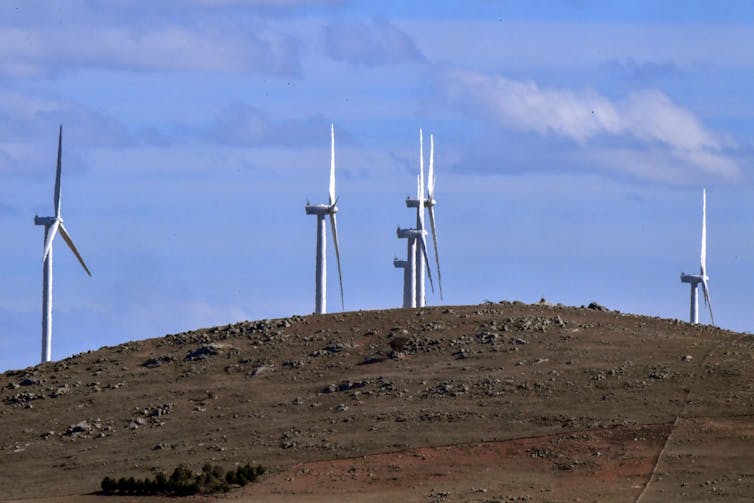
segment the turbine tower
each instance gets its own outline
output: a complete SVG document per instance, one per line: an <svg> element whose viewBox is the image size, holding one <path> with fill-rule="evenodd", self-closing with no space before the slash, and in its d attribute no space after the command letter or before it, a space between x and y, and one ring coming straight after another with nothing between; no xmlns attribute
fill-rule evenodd
<svg viewBox="0 0 754 503"><path fill-rule="evenodd" d="M34 224L45 226L45 233L43 257L43 287L42 310L42 342L41 359L43 363L51 360L52 322L52 283L53 241L57 233L59 232L86 272L91 277L91 273L76 248L63 223L63 219L61 215L61 169L62 147L62 124L59 130L59 140L54 195L54 205L55 217L40 217L35 215Z"/></svg>
<svg viewBox="0 0 754 503"><path fill-rule="evenodd" d="M435 185L434 168L434 137L430 134L430 148L429 171L427 181L427 196L424 200L424 170L423 143L423 133L421 128L419 132L420 146L420 165L418 194L416 199L406 198L406 206L410 208L416 208L417 212L416 220L417 230L424 230L424 208L428 208L429 212L438 276L440 295L442 300L442 288L437 236L434 209L436 202L434 198ZM422 244L418 244L415 251L416 257L415 261L416 265L414 273L416 277L415 307L422 307L426 304L425 284L424 280L425 274L425 262L429 271L429 262L422 260L422 255L426 255L426 241Z"/></svg>
<svg viewBox="0 0 754 503"><path fill-rule="evenodd" d="M331 224L336 255L340 288L341 308L344 309L343 289L336 220L337 206L337 200L335 192L335 158L334 127L331 123L331 159L329 189L329 203L312 205L307 202L305 209L307 215L317 215L316 265L315 282L315 314L326 314L326 231L325 218L329 215Z"/></svg>
<svg viewBox="0 0 754 503"><path fill-rule="evenodd" d="M714 320L709 292L708 282L709 278L706 272L706 189L703 189L703 203L702 226L701 251L700 262L700 275L693 275L681 274L681 281L684 283L689 283L691 292L690 299L690 323L695 324L699 323L698 308L698 285L701 284L705 303L709 310L711 323L714 325Z"/></svg>
<svg viewBox="0 0 754 503"><path fill-rule="evenodd" d="M393 262L394 268L403 269L403 308L411 307L412 294L409 290L410 274L409 264L407 260L399 260L398 258L394 258Z"/></svg>

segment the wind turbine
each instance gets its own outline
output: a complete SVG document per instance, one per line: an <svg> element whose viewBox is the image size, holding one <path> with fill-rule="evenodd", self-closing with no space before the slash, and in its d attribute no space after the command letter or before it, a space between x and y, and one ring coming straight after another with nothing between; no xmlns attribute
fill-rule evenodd
<svg viewBox="0 0 754 503"><path fill-rule="evenodd" d="M681 281L685 283L689 283L691 292L690 301L690 323L695 324L699 323L698 308L698 292L697 287L701 283L705 303L709 310L711 323L714 325L714 320L709 292L708 282L709 278L706 271L706 189L703 189L702 239L701 240L700 275L693 275L681 274Z"/></svg>
<svg viewBox="0 0 754 503"><path fill-rule="evenodd" d="M404 287L404 307L423 307L423 291L420 297L420 288L423 288L423 275L424 267L426 263L432 290L434 290L427 252L426 232L423 227L423 212L419 212L419 218L417 228L397 228L396 232L398 239L407 239L407 258L405 262ZM423 181L421 175L417 181L417 199L419 207L423 207ZM419 286L420 277L417 273L420 263L422 267L422 287ZM401 267L396 265L394 260L394 267Z"/></svg>
<svg viewBox="0 0 754 503"><path fill-rule="evenodd" d="M43 288L42 311L42 344L41 359L43 363L51 360L52 318L52 283L53 241L57 233L59 232L86 272L91 277L91 273L76 248L63 223L63 219L61 215L61 169L62 147L62 124L59 130L59 140L54 195L54 203L55 217L40 217L35 215L34 224L45 226L45 234L43 258Z"/></svg>
<svg viewBox="0 0 754 503"><path fill-rule="evenodd" d="M307 202L305 209L307 215L317 215L316 270L315 277L315 314L326 314L326 231L325 218L329 215L331 224L336 255L340 288L341 307L344 311L344 304L342 278L337 231L336 214L338 210L335 189L335 154L334 125L331 124L331 159L329 189L329 203L312 205Z"/></svg>
<svg viewBox="0 0 754 503"><path fill-rule="evenodd" d="M406 198L406 207L417 209L417 230L424 230L424 208L429 208L430 219L438 276L441 300L442 296L441 274L440 270L434 209L436 202L434 198L435 183L434 170L434 137L430 134L430 151L429 170L427 184L427 198L424 200L424 168L423 145L423 131L419 129L420 149L419 193L416 199ZM426 300L424 276L425 278L425 263L429 271L428 261L422 260L422 256L427 256L426 240L422 239L417 245L415 251L416 257L415 261L416 267L414 273L416 277L415 307L424 307ZM434 291L433 284L431 283L432 290Z"/></svg>

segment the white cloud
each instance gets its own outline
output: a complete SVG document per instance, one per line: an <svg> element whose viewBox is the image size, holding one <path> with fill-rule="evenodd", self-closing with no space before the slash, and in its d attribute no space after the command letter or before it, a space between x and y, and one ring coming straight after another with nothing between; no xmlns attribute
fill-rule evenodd
<svg viewBox="0 0 754 503"><path fill-rule="evenodd" d="M424 58L417 48L413 40L405 33L383 18L375 18L368 22L352 19L331 23L324 28L324 41L327 54L335 60L368 66L420 61Z"/></svg>
<svg viewBox="0 0 754 503"><path fill-rule="evenodd" d="M34 96L18 92L0 89L0 144L30 145L36 139L42 138L46 141L56 138L58 125L62 123L64 127L64 136L74 140L77 144L87 146L122 146L132 142L129 133L120 122L106 114L74 102ZM66 124L72 125L66 129Z"/></svg>
<svg viewBox="0 0 754 503"><path fill-rule="evenodd" d="M235 104L222 109L202 136L210 140L232 145L295 145L324 143L329 131L329 123L321 114L297 119L273 120L263 111L255 107L244 104Z"/></svg>
<svg viewBox="0 0 754 503"><path fill-rule="evenodd" d="M0 27L0 73L12 76L46 75L85 67L143 71L186 71L243 72L282 75L296 75L299 70L299 43L295 38L256 24L213 22L206 21L193 26L162 24L145 28L129 28L113 25L87 25L59 27L47 25L30 28Z"/></svg>
<svg viewBox="0 0 754 503"><path fill-rule="evenodd" d="M590 89L576 91L562 88L545 88L532 81L522 81L463 70L449 70L442 74L439 81L444 97L453 105L470 114L496 123L513 130L536 133L548 137L562 137L573 141L582 147L592 146L599 141L623 141L638 144L638 149L658 151L682 164L682 169L728 178L736 178L740 173L739 167L723 153L729 142L704 126L692 112L674 103L667 95L655 90L643 90L632 92L623 100L611 100Z"/></svg>

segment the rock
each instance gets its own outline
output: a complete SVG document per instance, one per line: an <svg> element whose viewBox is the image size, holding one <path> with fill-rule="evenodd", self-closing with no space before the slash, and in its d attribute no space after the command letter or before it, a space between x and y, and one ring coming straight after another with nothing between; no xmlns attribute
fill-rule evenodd
<svg viewBox="0 0 754 503"><path fill-rule="evenodd" d="M159 366L165 363L175 361L174 357L166 355L155 358L150 358L140 365L147 368L154 368Z"/></svg>
<svg viewBox="0 0 754 503"><path fill-rule="evenodd" d="M341 382L337 385L331 384L322 390L323 393L329 393L346 391L359 388L365 387L368 382L367 380L362 380L356 381L346 380Z"/></svg>
<svg viewBox="0 0 754 503"><path fill-rule="evenodd" d="M359 364L363 365L368 364L378 363L384 361L385 359L384 357L378 354L373 354L365 357Z"/></svg>
<svg viewBox="0 0 754 503"><path fill-rule="evenodd" d="M189 361L195 361L202 360L215 355L219 354L218 348L214 345L205 345L201 346L195 350L188 353L184 360Z"/></svg>
<svg viewBox="0 0 754 503"><path fill-rule="evenodd" d="M59 387L53 391L48 395L52 398L58 398L66 394L70 391L70 386L69 388L68 384L64 384L64 385Z"/></svg>
<svg viewBox="0 0 754 503"><path fill-rule="evenodd" d="M277 324L277 328L288 328L292 326L292 323L287 319L282 319L284 320L280 320Z"/></svg>
<svg viewBox="0 0 754 503"><path fill-rule="evenodd" d="M85 419L75 424L68 426L65 431L64 435L68 436L84 434L88 433L92 430L92 426Z"/></svg>
<svg viewBox="0 0 754 503"><path fill-rule="evenodd" d="M251 377L254 377L263 373L271 371L275 369L275 364L261 364L249 371L247 375Z"/></svg>
<svg viewBox="0 0 754 503"><path fill-rule="evenodd" d="M681 361L685 362L689 362L693 360L693 356L691 355L684 355L681 359Z"/></svg>
<svg viewBox="0 0 754 503"><path fill-rule="evenodd" d="M20 385L23 386L27 386L37 384L39 384L39 381L35 379L31 378L26 378L20 382Z"/></svg>
<svg viewBox="0 0 754 503"><path fill-rule="evenodd" d="M131 420L128 427L129 429L134 430L138 429L139 427L145 423L144 419L138 417Z"/></svg>
<svg viewBox="0 0 754 503"><path fill-rule="evenodd" d="M345 350L345 346L341 344L331 344L321 349L309 353L310 358L311 357L327 356L332 354L336 354Z"/></svg>
<svg viewBox="0 0 754 503"><path fill-rule="evenodd" d="M605 307L594 301L587 306L588 309L593 310L605 312L609 311L609 309Z"/></svg>

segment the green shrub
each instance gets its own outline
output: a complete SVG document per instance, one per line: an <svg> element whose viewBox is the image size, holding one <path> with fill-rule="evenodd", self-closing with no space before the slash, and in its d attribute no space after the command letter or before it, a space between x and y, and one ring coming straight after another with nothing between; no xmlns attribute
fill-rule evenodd
<svg viewBox="0 0 754 503"><path fill-rule="evenodd" d="M255 480L266 471L261 465L255 466L250 464L240 465L234 470L225 471L223 467L208 463L202 466L202 471L196 474L187 466L182 464L175 468L169 477L162 471L156 473L154 478L135 479L134 477L116 479L106 476L101 480L102 493L107 495L114 494L185 496L195 494L210 494L230 491L231 486L243 486Z"/></svg>
<svg viewBox="0 0 754 503"><path fill-rule="evenodd" d="M101 484L102 491L106 494L108 494L116 490L117 486L117 482L109 477L105 476L102 481Z"/></svg>

